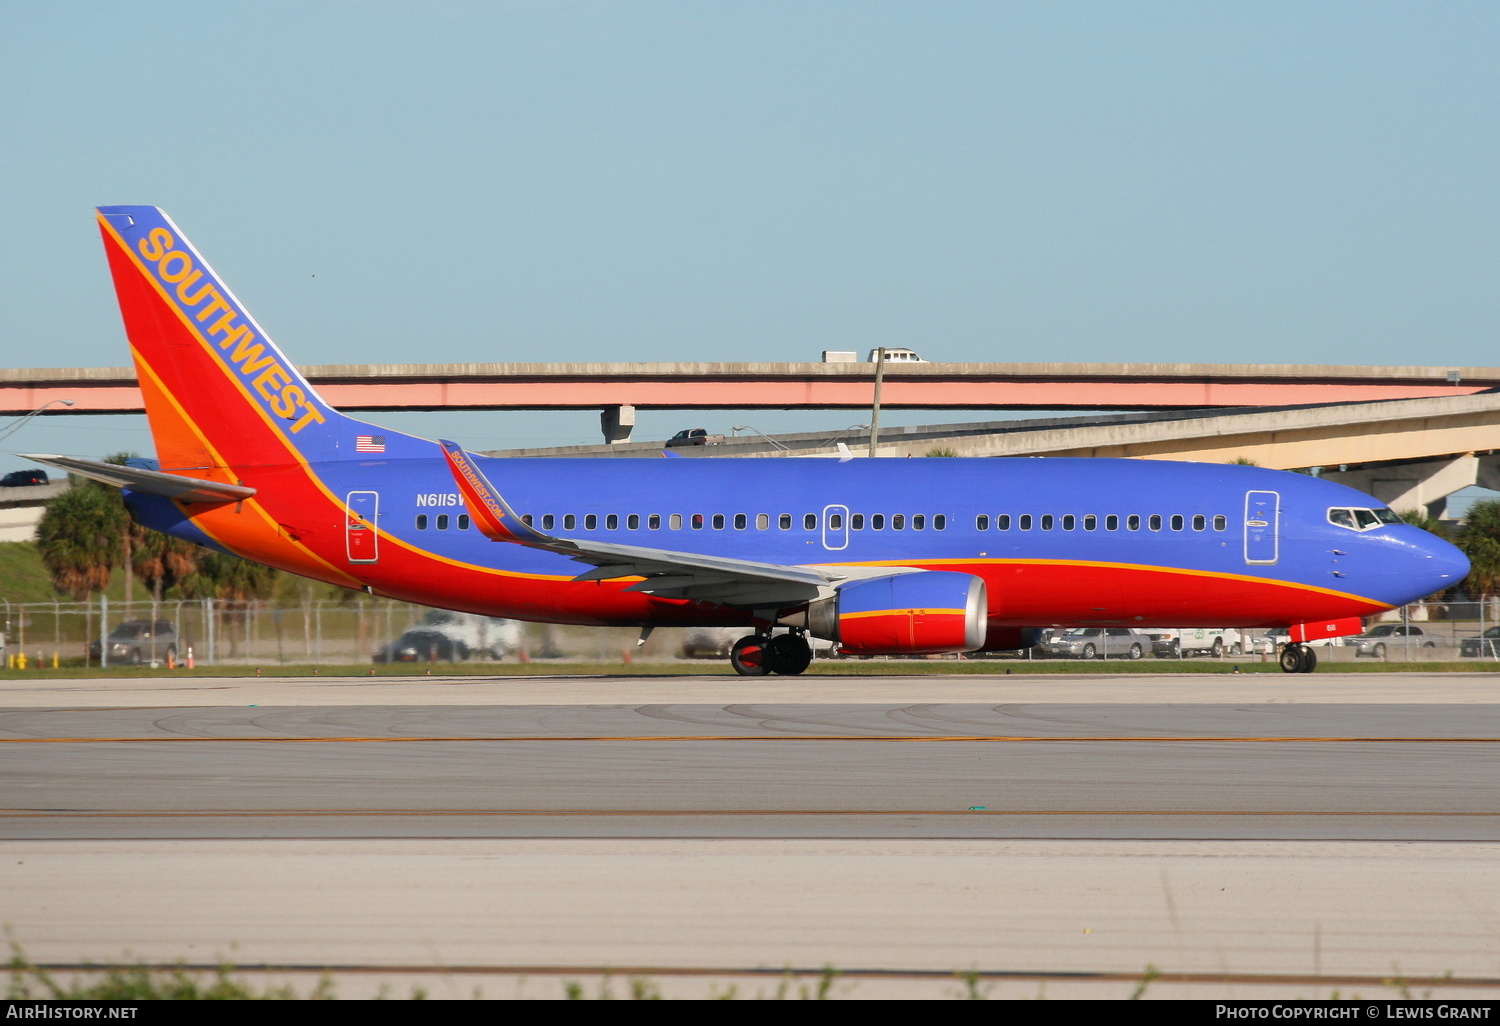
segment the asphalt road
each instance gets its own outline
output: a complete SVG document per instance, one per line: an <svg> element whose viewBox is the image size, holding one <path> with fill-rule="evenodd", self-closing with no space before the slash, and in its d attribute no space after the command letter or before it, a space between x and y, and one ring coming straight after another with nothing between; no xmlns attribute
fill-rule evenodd
<svg viewBox="0 0 1500 1026"><path fill-rule="evenodd" d="M1392 993L1381 980L1453 973L1468 981L1439 993L1500 994L1500 714L1488 675L1318 675L1311 682L1257 677L804 679L767 685L730 679L584 678L515 681L137 680L0 684L0 903L15 938L39 961L145 959L325 966L426 972L421 985L462 997L483 977L488 995L560 996L559 978L607 968L718 975L785 966L938 974L967 969L1011 973L1010 996L1065 996L1095 979L1085 996L1124 996L1147 964L1199 983L1155 984L1157 994L1326 996L1334 990ZM889 993L868 982L854 996Z"/></svg>
<svg viewBox="0 0 1500 1026"><path fill-rule="evenodd" d="M1500 840L1500 706L1442 705L758 704L737 705L419 706L0 710L0 838L519 837L951 838Z"/></svg>

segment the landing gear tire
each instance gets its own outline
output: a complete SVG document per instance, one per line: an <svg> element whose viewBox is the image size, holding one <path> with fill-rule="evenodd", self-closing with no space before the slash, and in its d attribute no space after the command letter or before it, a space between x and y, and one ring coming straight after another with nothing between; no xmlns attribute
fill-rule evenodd
<svg viewBox="0 0 1500 1026"><path fill-rule="evenodd" d="M782 675L797 675L803 673L810 664L812 656L811 646L804 636L794 634L786 634L773 637L767 644L764 660L771 672Z"/></svg>
<svg viewBox="0 0 1500 1026"><path fill-rule="evenodd" d="M1299 644L1289 644L1282 649L1279 661L1284 672L1291 673L1311 673L1315 668L1318 661L1315 652L1311 649Z"/></svg>
<svg viewBox="0 0 1500 1026"><path fill-rule="evenodd" d="M733 668L739 675L754 676L767 675L770 671L767 658L768 639L761 635L749 635L736 641L730 650L730 661Z"/></svg>

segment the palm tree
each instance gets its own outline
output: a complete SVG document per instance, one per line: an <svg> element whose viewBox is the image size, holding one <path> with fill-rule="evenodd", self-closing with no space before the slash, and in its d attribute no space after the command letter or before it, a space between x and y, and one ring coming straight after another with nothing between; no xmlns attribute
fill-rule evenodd
<svg viewBox="0 0 1500 1026"><path fill-rule="evenodd" d="M1470 560L1470 572L1463 582L1464 589L1472 596L1483 599L1500 594L1500 500L1484 500L1473 504L1454 542Z"/></svg>
<svg viewBox="0 0 1500 1026"><path fill-rule="evenodd" d="M79 482L75 479L75 486L49 502L37 529L38 552L58 591L78 601L86 601L91 594L103 590L110 582L112 570L121 564L128 517L116 489L93 482Z"/></svg>

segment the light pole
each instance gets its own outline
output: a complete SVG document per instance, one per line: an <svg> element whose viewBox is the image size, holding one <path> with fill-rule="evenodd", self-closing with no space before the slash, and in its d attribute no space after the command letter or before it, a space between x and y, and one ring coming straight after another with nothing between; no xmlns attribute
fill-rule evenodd
<svg viewBox="0 0 1500 1026"><path fill-rule="evenodd" d="M0 432L0 441L13 434L26 424L51 406L59 403L65 406L74 406L74 401L70 399L53 399L27 414L4 430Z"/></svg>
<svg viewBox="0 0 1500 1026"><path fill-rule="evenodd" d="M878 428L884 365L886 354L886 348L882 346L876 350L877 357L875 377L874 391L868 448L868 457L872 458L876 457L879 426Z"/></svg>

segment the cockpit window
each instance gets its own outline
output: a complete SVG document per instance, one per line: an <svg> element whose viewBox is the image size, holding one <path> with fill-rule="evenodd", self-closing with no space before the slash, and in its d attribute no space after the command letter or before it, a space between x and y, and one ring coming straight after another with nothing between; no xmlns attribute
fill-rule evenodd
<svg viewBox="0 0 1500 1026"><path fill-rule="evenodd" d="M1334 525L1357 531L1364 531L1386 524L1394 524L1401 523L1400 518L1388 508L1383 507L1378 509L1360 508L1330 508L1327 515L1328 521Z"/></svg>

